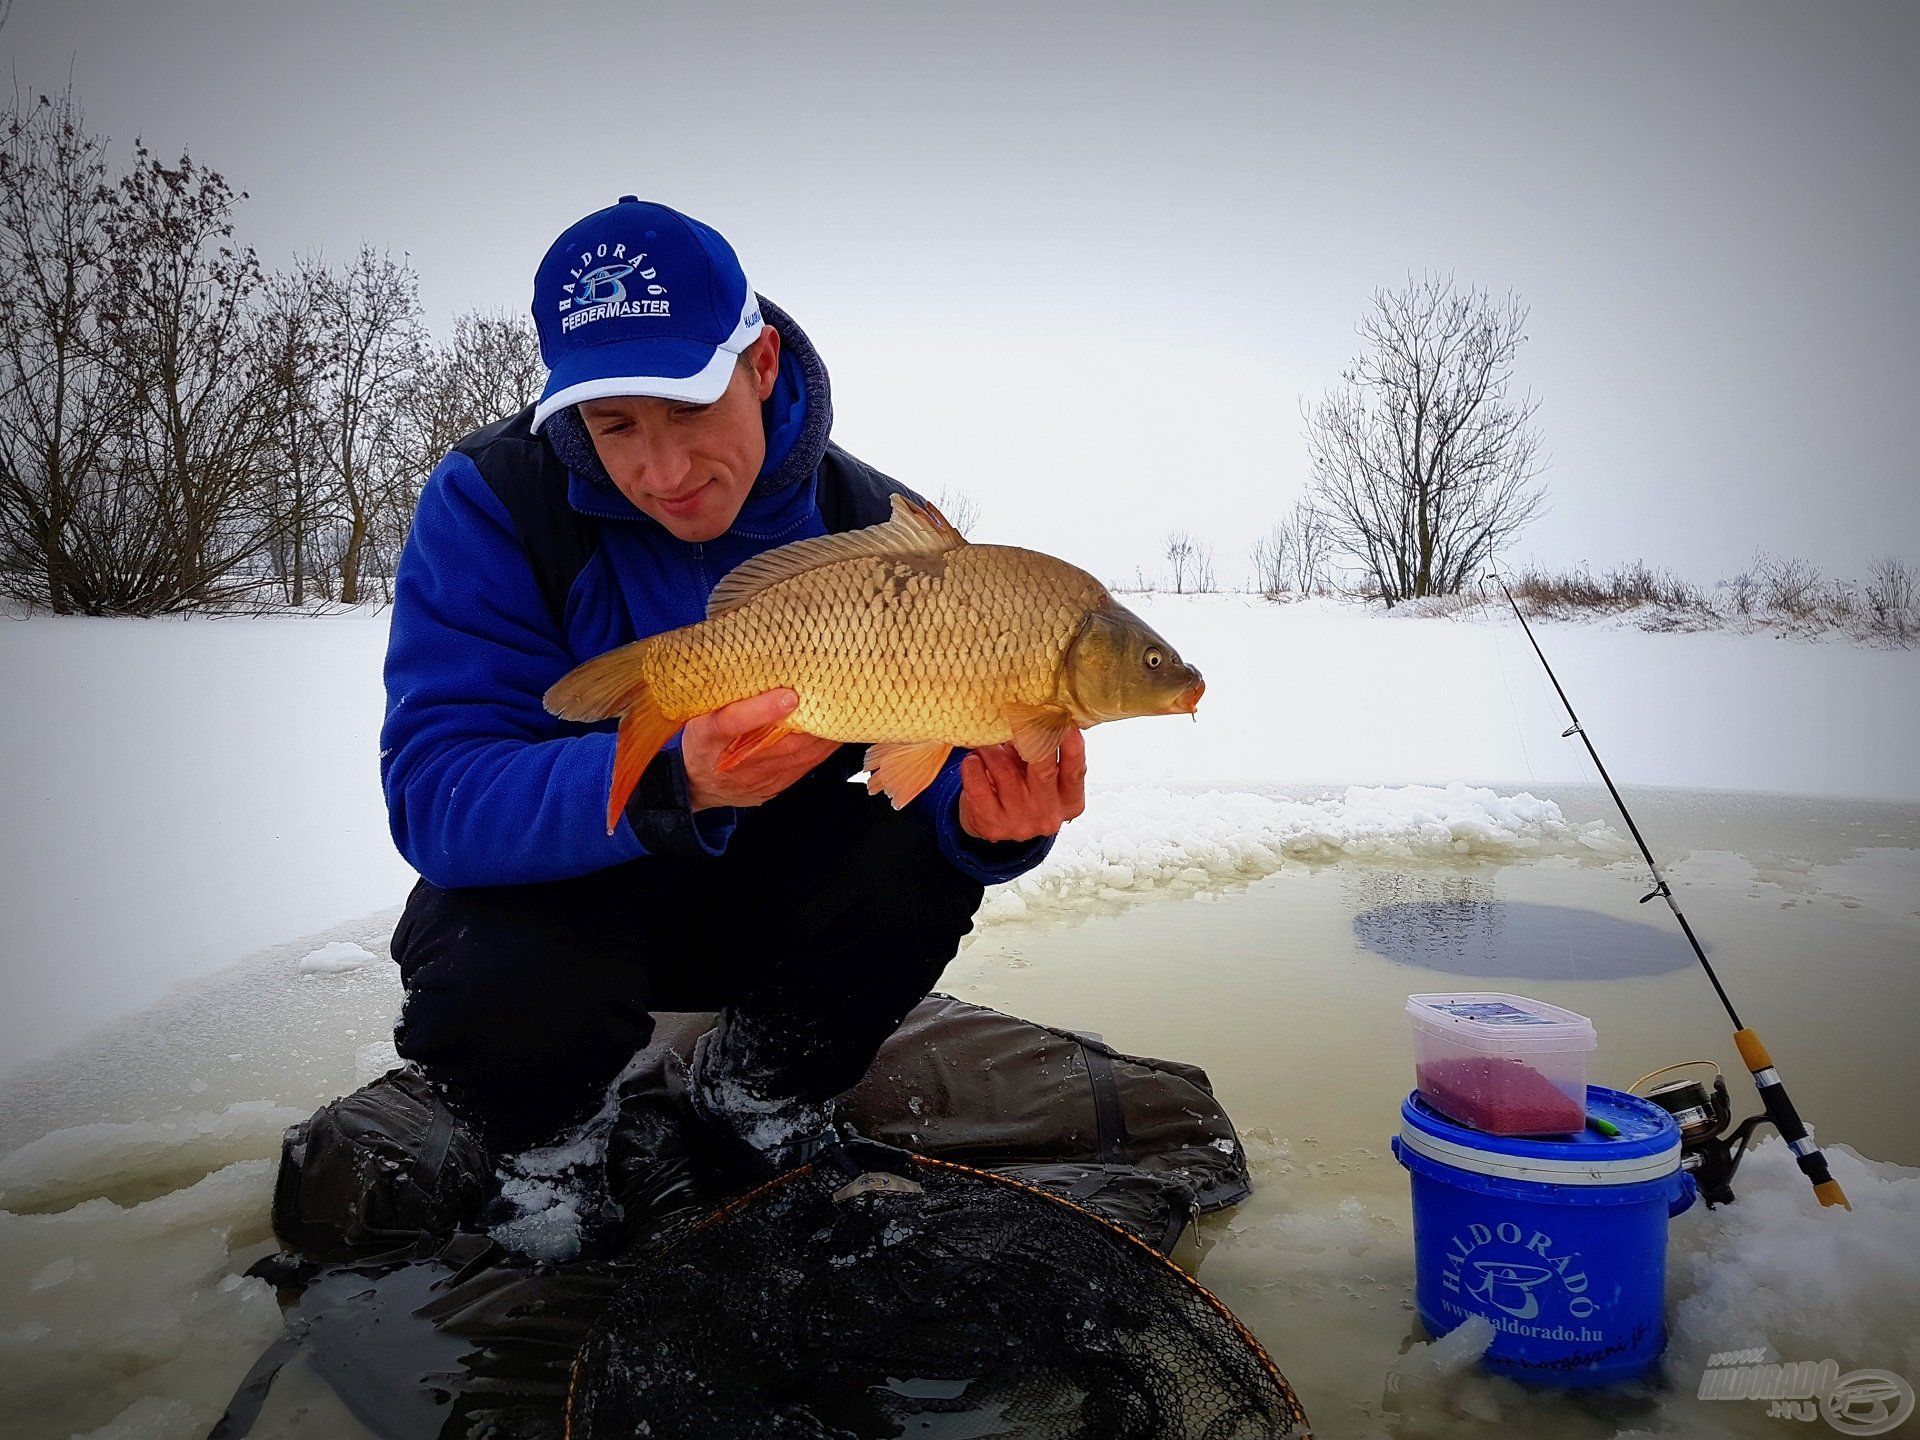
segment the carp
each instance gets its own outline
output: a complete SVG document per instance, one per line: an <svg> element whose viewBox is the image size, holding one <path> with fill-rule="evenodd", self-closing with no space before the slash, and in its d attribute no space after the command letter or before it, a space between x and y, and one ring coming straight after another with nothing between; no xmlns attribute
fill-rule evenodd
<svg viewBox="0 0 1920 1440"><path fill-rule="evenodd" d="M724 772L789 732L867 745L868 793L885 792L898 810L932 782L953 750L1011 742L1028 764L1054 753L1069 730L1136 716L1194 713L1205 686L1200 673L1091 575L1053 556L1017 547L970 543L930 505L895 493L887 522L792 543L753 557L725 576L710 597L706 620L625 645L576 667L545 693L544 706L557 717L586 723L620 716L608 813L610 834L647 764L687 721L735 701L784 686L799 702L782 720L734 740L715 763Z"/></svg>

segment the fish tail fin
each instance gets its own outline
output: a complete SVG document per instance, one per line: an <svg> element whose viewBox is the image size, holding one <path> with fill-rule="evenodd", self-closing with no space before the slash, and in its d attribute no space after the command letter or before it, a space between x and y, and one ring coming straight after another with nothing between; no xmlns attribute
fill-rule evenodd
<svg viewBox="0 0 1920 1440"><path fill-rule="evenodd" d="M625 806L647 765L685 722L662 712L647 680L645 662L649 642L644 640L620 647L579 666L549 688L542 700L547 710L560 718L587 723L620 716L607 814L607 831L613 833Z"/></svg>
<svg viewBox="0 0 1920 1440"><path fill-rule="evenodd" d="M615 759L607 813L607 834L612 835L628 800L647 766L684 723L661 712L650 690L643 689L621 719L616 741Z"/></svg>
<svg viewBox="0 0 1920 1440"><path fill-rule="evenodd" d="M624 714L647 689L646 658L650 642L645 639L621 646L576 667L545 691L542 703L548 712L560 718L582 722L593 722Z"/></svg>

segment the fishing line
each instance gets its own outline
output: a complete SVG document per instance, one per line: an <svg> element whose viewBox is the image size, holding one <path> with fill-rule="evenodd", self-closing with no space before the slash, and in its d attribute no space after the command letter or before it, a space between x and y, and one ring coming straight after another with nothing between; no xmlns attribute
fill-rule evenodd
<svg viewBox="0 0 1920 1440"><path fill-rule="evenodd" d="M1532 761L1504 659L1505 637L1497 627L1494 631L1494 648L1504 690L1507 696L1515 734L1521 749L1531 788L1540 788L1541 782ZM1569 974L1573 980L1582 980L1577 950L1572 941L1570 921L1563 907L1553 907L1559 912L1556 917Z"/></svg>
<svg viewBox="0 0 1920 1440"><path fill-rule="evenodd" d="M1833 1179L1827 1161L1798 1114L1766 1048L1755 1031L1745 1026L1625 803L1504 579L1492 565L1481 583L1482 590L1489 579L1498 586L1548 676L1570 722L1562 737L1579 737L1628 828L1655 884L1639 903L1662 899L1674 916L1733 1025L1735 1044L1758 1090L1766 1115L1789 1145L1799 1168L1808 1176L1822 1205L1852 1208L1838 1182Z"/></svg>

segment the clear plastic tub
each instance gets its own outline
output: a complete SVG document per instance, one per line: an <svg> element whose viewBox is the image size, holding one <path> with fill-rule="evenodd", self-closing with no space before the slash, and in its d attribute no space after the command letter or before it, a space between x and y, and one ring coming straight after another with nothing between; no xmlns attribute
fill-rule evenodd
<svg viewBox="0 0 1920 1440"><path fill-rule="evenodd" d="M1492 1135L1571 1134L1584 1129L1588 1056L1598 1043L1591 1020L1574 1012L1526 997L1496 992L1410 995L1406 1006L1413 1034L1417 1088L1428 1103L1459 1123Z"/></svg>

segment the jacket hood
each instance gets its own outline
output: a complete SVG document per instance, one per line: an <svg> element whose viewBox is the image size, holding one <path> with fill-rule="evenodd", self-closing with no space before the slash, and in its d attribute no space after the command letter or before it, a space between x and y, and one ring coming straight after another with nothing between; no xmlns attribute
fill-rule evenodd
<svg viewBox="0 0 1920 1440"><path fill-rule="evenodd" d="M825 365L809 338L792 317L763 296L758 296L766 321L779 333L782 342L779 370L772 393L762 405L762 421L767 439L767 457L747 496L748 503L787 492L812 476L826 450L832 421L830 383ZM591 489L591 513L652 521L620 493L603 466L575 406L551 414L540 432L556 456L574 476L587 481Z"/></svg>

